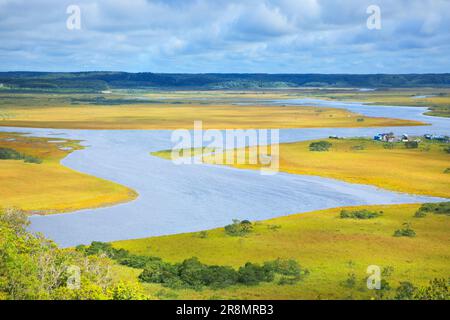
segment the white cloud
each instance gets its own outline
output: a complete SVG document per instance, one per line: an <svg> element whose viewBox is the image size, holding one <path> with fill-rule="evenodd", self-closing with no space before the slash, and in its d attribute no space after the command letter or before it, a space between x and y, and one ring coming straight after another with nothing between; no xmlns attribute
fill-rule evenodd
<svg viewBox="0 0 450 320"><path fill-rule="evenodd" d="M4 70L69 70L92 69L138 71L191 72L327 72L367 72L373 70L366 65L378 66L374 72L415 72L450 71L450 61L441 57L450 54L450 21L445 15L450 9L450 1L440 0L377 0L382 11L383 27L379 32L366 29L366 8L373 0L194 0L92 0L42 0L34 2L22 0L0 0L0 68ZM75 2L81 6L82 30L70 31L66 29L66 7ZM427 56L414 65L410 63L411 57L420 57ZM355 60L360 62L355 70Z"/></svg>

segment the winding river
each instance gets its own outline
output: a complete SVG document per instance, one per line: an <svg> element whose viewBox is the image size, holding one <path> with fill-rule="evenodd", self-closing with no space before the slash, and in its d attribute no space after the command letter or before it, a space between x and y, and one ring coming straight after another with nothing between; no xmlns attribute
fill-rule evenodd
<svg viewBox="0 0 450 320"><path fill-rule="evenodd" d="M82 140L87 149L74 152L63 160L62 164L73 169L122 184L136 190L140 196L134 201L109 207L77 211L72 213L44 216L32 216L30 229L42 233L64 247L90 243L92 241L110 241L197 231L223 226L233 219L261 220L291 214L342 206L376 204L394 204L443 201L438 198L411 195L389 191L366 185L353 184L326 178L282 173L272 176L263 176L257 171L236 169L223 166L204 165L176 165L169 161L150 156L149 152L171 148L171 130L77 130L10 128L0 128L1 131L27 132L34 136L49 137L59 137ZM382 128L350 128L284 129L280 131L280 142L290 142L321 138L333 135L346 137L357 136L372 136L377 133L392 131L398 134L420 135L429 133L450 135L450 119L424 116L426 108L412 107L370 106L357 103L348 103L309 99L274 101L270 104L294 105L327 106L346 109L369 116L388 117L424 121L432 126L425 126Z"/></svg>

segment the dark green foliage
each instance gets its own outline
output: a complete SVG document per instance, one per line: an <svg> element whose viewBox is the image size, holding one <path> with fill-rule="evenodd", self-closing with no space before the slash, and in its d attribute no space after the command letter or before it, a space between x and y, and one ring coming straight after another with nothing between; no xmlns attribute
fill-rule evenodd
<svg viewBox="0 0 450 320"><path fill-rule="evenodd" d="M396 294L395 299L398 300L412 300L417 289L412 283L408 282L400 282L400 286L396 289Z"/></svg>
<svg viewBox="0 0 450 320"><path fill-rule="evenodd" d="M247 220L239 221L241 220L233 220L233 223L224 227L226 234L232 236L243 236L248 234L252 231L253 227L251 222Z"/></svg>
<svg viewBox="0 0 450 320"><path fill-rule="evenodd" d="M357 122L363 122L366 120L363 118L359 118L358 117Z"/></svg>
<svg viewBox="0 0 450 320"><path fill-rule="evenodd" d="M447 153L450 153L450 146L449 146L445 148L444 147L444 151Z"/></svg>
<svg viewBox="0 0 450 320"><path fill-rule="evenodd" d="M281 275L280 284L290 284L298 282L303 277L309 274L309 271L301 268L295 260L287 260L279 259L272 261L265 262L263 265L248 263L237 270L227 266L208 265L201 263L196 257L187 259L180 263L176 264L170 264L157 257L135 255L126 250L113 248L110 243L94 242L89 246L79 245L76 250L88 256L95 255L105 255L123 265L138 269L144 269L139 277L140 281L151 283L159 283L167 287L174 288L189 288L198 290L203 287L207 287L215 289L222 288L238 284L251 285L255 285L261 282L270 282L274 280L276 275ZM240 224L248 225L251 222L243 220Z"/></svg>
<svg viewBox="0 0 450 320"><path fill-rule="evenodd" d="M135 268L143 269L148 263L156 261L161 261L161 259L157 257L146 256L142 256L131 254L126 250L113 248L110 243L98 242L92 242L90 246L80 245L76 247L76 250L83 253L87 256L96 255L105 255L110 258L117 261L120 264Z"/></svg>
<svg viewBox="0 0 450 320"><path fill-rule="evenodd" d="M348 288L354 288L356 285L357 280L356 276L353 272L348 274L348 278L344 280L345 281L341 284L345 287Z"/></svg>
<svg viewBox="0 0 450 320"><path fill-rule="evenodd" d="M330 142L326 141L321 141L317 142L314 142L309 145L309 150L312 151L317 151L319 152L328 151L330 147L331 149L332 144Z"/></svg>
<svg viewBox="0 0 450 320"><path fill-rule="evenodd" d="M175 74L141 73L109 72L79 72L67 73L29 72L0 72L0 82L5 86L16 90L20 89L35 90L50 92L61 90L79 92L107 90L111 88L157 88L226 89L230 88L237 89L253 88L318 86L335 87L434 87L438 86L445 87L450 87L450 74L380 74L358 75L328 74Z"/></svg>
<svg viewBox="0 0 450 320"><path fill-rule="evenodd" d="M444 171L445 174L450 174L450 168L446 168Z"/></svg>
<svg viewBox="0 0 450 320"><path fill-rule="evenodd" d="M176 281L178 277L177 273L178 273L177 267L168 263L161 261L156 261L156 260L148 263L142 273L140 274L139 279L144 282L165 284L168 286L177 286Z"/></svg>
<svg viewBox="0 0 450 320"><path fill-rule="evenodd" d="M419 147L419 143L416 141L406 141L405 143L405 147L408 149L415 149Z"/></svg>
<svg viewBox="0 0 450 320"><path fill-rule="evenodd" d="M450 215L450 202L444 202L440 203L426 203L422 205L416 213L416 217L418 215L423 215L427 213L441 214L446 215Z"/></svg>
<svg viewBox="0 0 450 320"><path fill-rule="evenodd" d="M394 236L397 237L415 237L416 235L415 231L412 229L409 223L404 223L402 229L399 229L394 232Z"/></svg>
<svg viewBox="0 0 450 320"><path fill-rule="evenodd" d="M426 217L427 213L424 211L419 210L417 211L416 212L414 216L416 218L422 218Z"/></svg>
<svg viewBox="0 0 450 320"><path fill-rule="evenodd" d="M232 285L238 283L238 274L233 268L225 266L209 266L205 271L203 277L204 280L207 285L208 286L214 289L225 288Z"/></svg>
<svg viewBox="0 0 450 320"><path fill-rule="evenodd" d="M240 267L238 272L239 278L239 282L246 285L256 285L262 282L270 282L274 280L274 273L269 267L265 266L260 266L259 264L255 264L248 261L244 266Z"/></svg>
<svg viewBox="0 0 450 320"><path fill-rule="evenodd" d="M388 295L392 288L391 287L388 281L382 279L380 285L380 289L374 291L377 298L378 299L380 300L385 298Z"/></svg>
<svg viewBox="0 0 450 320"><path fill-rule="evenodd" d="M300 266L293 260L278 260L265 263L261 265L248 262L237 271L231 267L214 265L210 266L202 263L196 258L190 258L179 264L172 265L162 261L154 261L146 265L139 278L142 282L156 283L160 283L167 287L176 288L189 288L198 290L204 287L208 287L214 289L225 288L237 284L250 285L256 285L262 282L272 282L277 274L282 275L283 284L289 284L298 282L302 277L308 274L308 270L301 270Z"/></svg>
<svg viewBox="0 0 450 320"><path fill-rule="evenodd" d="M42 163L42 160L36 157L31 156L20 153L13 149L0 147L0 160L24 160L24 162L29 163L34 163L38 164Z"/></svg>
<svg viewBox="0 0 450 320"><path fill-rule="evenodd" d="M28 222L27 215L19 210L7 209L0 211L0 299L17 300L103 300L107 299L124 300L141 299L145 298L140 292L139 286L128 284L124 282L118 283L112 282L108 274L111 266L109 260L99 256L93 255L87 257L79 252L65 249L60 249L51 241L42 236L28 231Z"/></svg>
<svg viewBox="0 0 450 320"><path fill-rule="evenodd" d="M364 210L354 210L356 211L342 210L340 213L340 218L345 219L371 219L376 218L382 215L382 211L378 212L370 211L366 209L362 209Z"/></svg>
<svg viewBox="0 0 450 320"><path fill-rule="evenodd" d="M431 283L426 287L422 287L414 291L414 300L450 300L450 289L449 291L450 284L450 280L440 279L435 279L429 282Z"/></svg>

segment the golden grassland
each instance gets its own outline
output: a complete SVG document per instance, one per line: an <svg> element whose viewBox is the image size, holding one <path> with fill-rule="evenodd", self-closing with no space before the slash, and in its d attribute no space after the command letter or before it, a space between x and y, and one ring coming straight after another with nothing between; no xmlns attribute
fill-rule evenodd
<svg viewBox="0 0 450 320"><path fill-rule="evenodd" d="M450 117L450 89L444 88L425 88L421 89L403 89L374 91L366 92L347 92L323 93L317 94L317 97L333 100L348 101L352 101L382 105L407 106L416 106L427 107L431 110L425 113L428 115L437 116Z"/></svg>
<svg viewBox="0 0 450 320"><path fill-rule="evenodd" d="M333 144L328 152L318 152L310 151L309 146L313 141L279 144L280 171L294 174L313 175L338 179L353 183L368 184L391 190L416 194L450 198L450 174L445 171L450 167L450 154L444 149L449 148L448 144L422 141L417 149L408 149L401 143L387 144L363 138L358 139L323 139ZM261 169L261 164L239 164L235 161L234 167L244 169ZM203 162L215 164L215 156L205 153ZM246 148L246 158L251 151L258 155L258 147ZM158 156L170 158L170 152L159 152ZM233 154L236 160L237 151ZM393 149L385 148L390 145Z"/></svg>
<svg viewBox="0 0 450 320"><path fill-rule="evenodd" d="M175 105L132 105L110 106L94 106L90 105L35 107L3 107L1 111L3 115L0 119L0 126L66 128L89 129L165 129L192 128L195 120L202 120L204 129L259 128L302 128L325 127L367 127L424 125L420 122L385 118L366 117L342 109L307 107L255 106L205 105Z"/></svg>
<svg viewBox="0 0 450 320"><path fill-rule="evenodd" d="M47 214L71 211L82 209L116 204L122 202L132 200L137 196L135 192L121 185L75 171L60 164L60 160L73 151L61 149L70 147L74 151L81 148L77 141L69 141L56 138L51 139L30 137L13 133L0 133L0 147L12 149L25 154L37 157L43 160L42 164L26 163L21 160L0 160L0 206L5 208L16 207L31 213Z"/></svg>
<svg viewBox="0 0 450 320"><path fill-rule="evenodd" d="M450 220L449 216L430 214L424 218L414 218L413 216L419 205L355 207L350 209L366 209L383 212L382 216L369 220L339 219L339 208L287 216L255 223L253 232L243 237L233 237L226 234L223 228L207 231L207 235L200 237L198 233L190 233L142 239L114 242L114 247L128 249L134 254L157 256L172 262L179 262L186 258L197 257L203 262L209 264L229 265L237 268L247 262L262 262L278 258L294 259L310 271L309 275L298 284L281 286L274 283L267 283L252 287L239 286L218 290L173 290L154 284L145 286L148 292L160 298L199 299L217 298L230 299L340 299L348 298L365 299L372 297L373 293L365 289L366 268L370 265L377 265L381 267L393 267L394 271L391 276L385 278L395 289L401 281L409 281L416 285L426 285L432 278L447 278L450 274L450 235L448 231L450 227ZM417 234L415 238L393 237L394 231L401 228L404 222L409 222ZM140 271L118 266L114 271L116 276L136 281ZM355 288L347 288L342 284L352 272L358 280Z"/></svg>

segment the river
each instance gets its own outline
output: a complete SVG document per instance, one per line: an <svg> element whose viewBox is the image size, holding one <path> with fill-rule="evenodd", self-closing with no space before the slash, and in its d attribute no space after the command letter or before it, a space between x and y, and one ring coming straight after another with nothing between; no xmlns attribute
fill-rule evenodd
<svg viewBox="0 0 450 320"><path fill-rule="evenodd" d="M259 171L241 170L223 166L203 165L176 165L171 162L149 155L153 151L169 149L173 146L170 141L171 131L165 130L78 130L11 128L0 128L0 131L26 132L34 136L84 140L85 150L75 151L62 160L62 164L73 169L122 184L136 190L140 196L134 201L109 207L84 210L64 214L30 217L32 231L40 232L64 247L85 244L95 241L111 241L198 231L223 226L235 219L262 220L297 213L343 206L360 205L413 203L443 201L437 198L411 195L389 191L367 185L353 184L326 178L282 173L272 176L261 176ZM286 129L280 130L280 142L291 142L321 138L336 135L344 137L361 136L372 136L377 133L392 131L398 134L420 135L429 133L450 135L450 119L424 116L426 108L412 107L368 106L357 103L347 103L308 99L275 101L270 104L324 106L343 108L369 116L387 117L428 122L431 126L423 126L383 128L344 128Z"/></svg>

